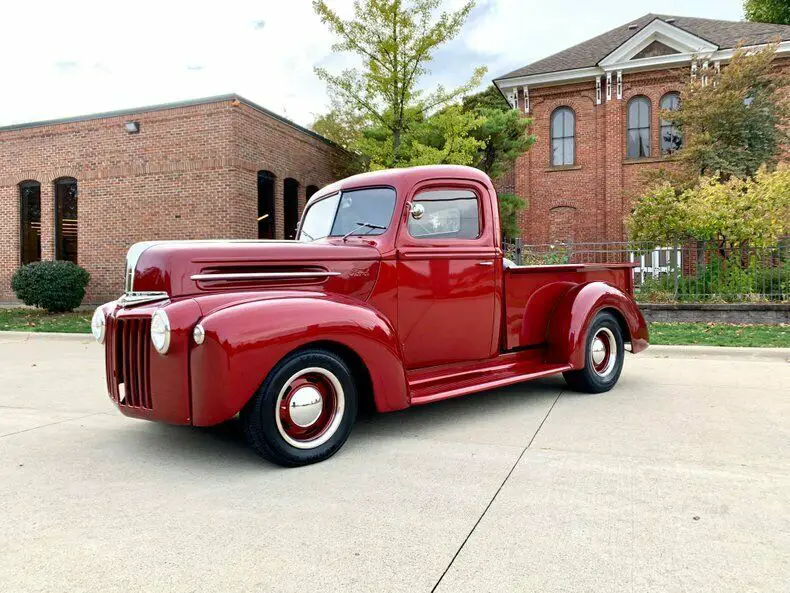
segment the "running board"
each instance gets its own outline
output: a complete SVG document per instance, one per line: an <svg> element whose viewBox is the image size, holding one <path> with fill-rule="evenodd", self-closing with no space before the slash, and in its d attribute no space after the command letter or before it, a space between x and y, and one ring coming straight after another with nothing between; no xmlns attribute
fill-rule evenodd
<svg viewBox="0 0 790 593"><path fill-rule="evenodd" d="M412 405L419 405L501 387L552 375L570 370L572 365L566 364L559 365L535 360L533 356L527 359L513 360L509 354L486 364L479 364L465 370L456 368L445 373L424 371L410 374L409 381Z"/></svg>

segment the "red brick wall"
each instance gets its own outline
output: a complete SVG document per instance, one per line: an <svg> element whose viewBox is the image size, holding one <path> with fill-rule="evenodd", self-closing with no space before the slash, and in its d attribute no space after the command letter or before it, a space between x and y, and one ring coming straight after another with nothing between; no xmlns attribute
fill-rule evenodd
<svg viewBox="0 0 790 593"><path fill-rule="evenodd" d="M670 71L623 74L623 98L618 101L614 87L611 100L606 101L605 84L602 93L602 104L596 104L595 82L589 82L530 89L530 115L533 119L532 130L538 139L530 151L518 159L515 168L516 194L528 198L530 207L520 213L519 220L525 243L544 243L563 240L582 241L620 241L626 238L623 220L630 210L630 200L637 194L645 169L672 165L672 159L660 156L659 129L659 102L664 93L680 90L690 74L686 68ZM652 158L633 161L626 158L626 113L628 100L637 95L645 95L650 99L652 107L651 138ZM556 168L551 166L550 116L555 109L564 106L572 107L576 115L576 157L574 166Z"/></svg>
<svg viewBox="0 0 790 593"><path fill-rule="evenodd" d="M289 176L300 182L300 208L303 204L306 185L323 185L334 180L333 169L345 153L321 140L238 101L228 100L143 113L20 129L0 131L0 301L14 300L9 281L20 260L19 182L32 179L41 183L42 229L42 259L52 259L54 252L53 182L64 175L78 179L78 263L92 274L85 302L99 302L117 297L122 289L125 252L133 242L152 239L257 238L257 170L268 169L277 175L278 236L282 236L282 181ZM128 134L123 127L124 121L140 121L140 134Z"/></svg>

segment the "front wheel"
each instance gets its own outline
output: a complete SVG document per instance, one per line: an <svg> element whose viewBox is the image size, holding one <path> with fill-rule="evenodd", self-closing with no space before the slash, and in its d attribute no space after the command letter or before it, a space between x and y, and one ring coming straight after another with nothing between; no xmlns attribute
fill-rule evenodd
<svg viewBox="0 0 790 593"><path fill-rule="evenodd" d="M590 326L585 344L585 367L579 370L564 372L564 377L571 388L575 390L590 393L600 393L610 390L617 382L622 370L624 355L624 341L620 325L612 314L607 312L602 312L596 316Z"/></svg>
<svg viewBox="0 0 790 593"><path fill-rule="evenodd" d="M338 451L348 438L357 414L357 394L353 375L343 360L332 352L318 349L311 349L293 353L278 363L241 413L245 436L248 442L260 455L277 464L288 467L305 465L325 460Z"/></svg>

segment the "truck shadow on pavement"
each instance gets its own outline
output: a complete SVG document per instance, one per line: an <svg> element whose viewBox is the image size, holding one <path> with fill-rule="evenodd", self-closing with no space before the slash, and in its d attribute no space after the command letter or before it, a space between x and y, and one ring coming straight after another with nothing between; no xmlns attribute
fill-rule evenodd
<svg viewBox="0 0 790 593"><path fill-rule="evenodd" d="M502 429L528 432L536 419L541 419L559 393L566 389L565 381L558 376L419 406L396 412L382 414L371 410L361 410L351 436L339 455L368 455L371 447L386 446L388 440L408 438L469 441L465 435L481 431L489 435L488 441L495 441ZM234 419L216 426L203 428L152 423L145 423L124 438L139 440L138 447L159 458L166 457L173 463L192 461L206 469L216 462L224 467L230 464L240 469L277 468L257 455L245 444L239 419Z"/></svg>

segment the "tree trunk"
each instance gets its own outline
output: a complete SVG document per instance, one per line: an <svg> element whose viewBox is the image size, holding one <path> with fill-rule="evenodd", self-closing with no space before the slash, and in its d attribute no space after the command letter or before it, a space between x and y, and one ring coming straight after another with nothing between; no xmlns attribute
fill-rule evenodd
<svg viewBox="0 0 790 593"><path fill-rule="evenodd" d="M400 143L401 129L396 129L393 133L393 165L397 166L398 162L398 152Z"/></svg>

